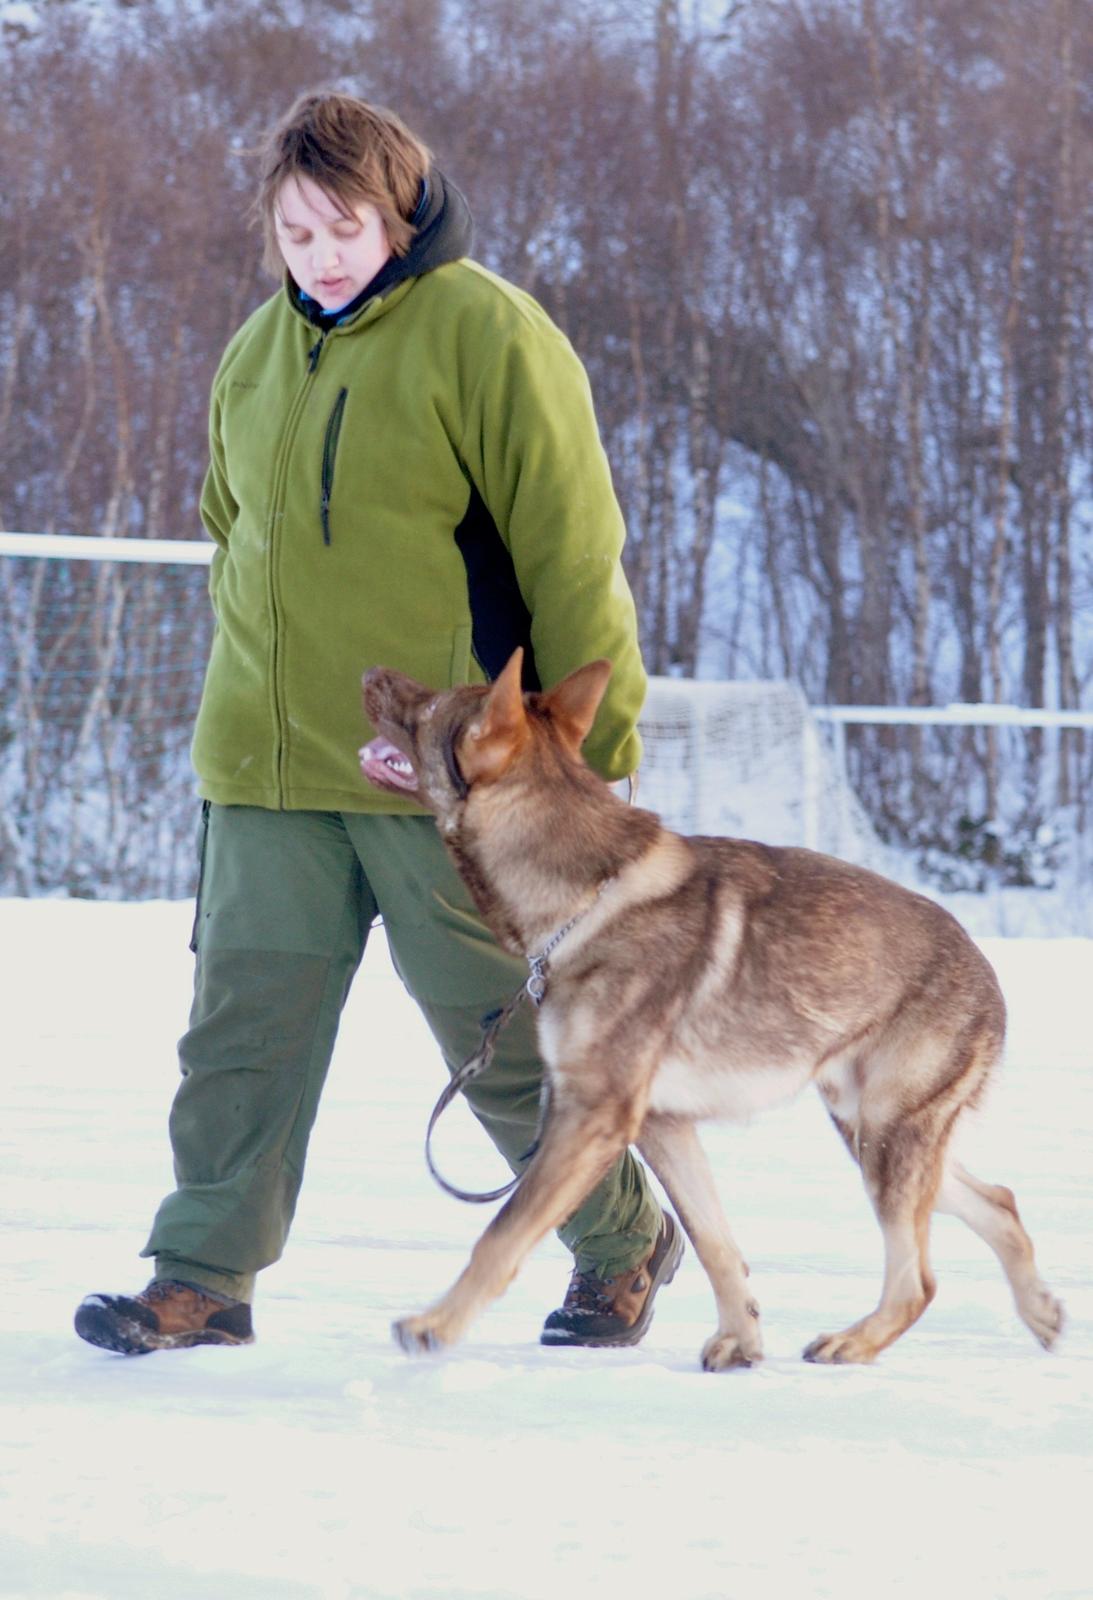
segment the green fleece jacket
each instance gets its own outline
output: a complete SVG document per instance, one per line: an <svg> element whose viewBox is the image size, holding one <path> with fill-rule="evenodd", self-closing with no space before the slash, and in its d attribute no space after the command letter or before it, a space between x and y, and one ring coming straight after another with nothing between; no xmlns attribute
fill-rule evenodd
<svg viewBox="0 0 1093 1600"><path fill-rule="evenodd" d="M469 571L490 605L513 609L501 588L490 603L491 565L510 564L540 683L547 687L587 660L607 655L615 670L585 755L610 780L635 771L641 754L636 722L645 691L633 602L619 560L625 532L598 434L586 375L570 344L534 300L472 261L459 258L398 282L331 330L313 326L291 282L255 312L229 344L214 382L210 423L211 461L202 499L202 520L217 545L209 579L216 626L192 748L201 794L212 802L273 808L392 812L420 810L411 801L371 788L359 774L356 750L374 733L361 712L360 675L375 664L396 668L435 688L487 680L477 643L483 622L473 614ZM503 563L491 556L489 540L469 559L456 533L476 519L487 526Z"/></svg>

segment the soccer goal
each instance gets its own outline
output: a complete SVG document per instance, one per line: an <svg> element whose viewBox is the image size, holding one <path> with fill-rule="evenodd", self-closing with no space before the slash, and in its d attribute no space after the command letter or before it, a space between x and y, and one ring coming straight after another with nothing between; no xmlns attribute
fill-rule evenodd
<svg viewBox="0 0 1093 1600"><path fill-rule="evenodd" d="M784 681L699 681L653 678L640 722L645 749L639 783L639 803L659 812L679 832L740 836L768 843L804 845L892 874L896 866L894 855L882 844L845 776L843 768L798 685Z"/></svg>

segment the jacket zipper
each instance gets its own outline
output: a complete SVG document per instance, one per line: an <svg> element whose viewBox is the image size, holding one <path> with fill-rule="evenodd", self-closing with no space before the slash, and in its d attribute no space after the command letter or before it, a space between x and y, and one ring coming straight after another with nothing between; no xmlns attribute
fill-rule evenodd
<svg viewBox="0 0 1093 1600"><path fill-rule="evenodd" d="M331 542L330 511L330 501L333 485L335 460L340 430L348 392L344 386L339 391L327 424L324 439L322 459L320 511L324 545L329 546Z"/></svg>

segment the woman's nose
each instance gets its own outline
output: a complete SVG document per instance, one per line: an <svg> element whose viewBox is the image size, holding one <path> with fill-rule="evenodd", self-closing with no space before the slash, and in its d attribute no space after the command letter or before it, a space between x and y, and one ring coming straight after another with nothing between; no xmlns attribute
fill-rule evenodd
<svg viewBox="0 0 1093 1600"><path fill-rule="evenodd" d="M319 269L340 264L340 257L337 243L331 239L326 241L318 241L313 251L312 261L315 268Z"/></svg>

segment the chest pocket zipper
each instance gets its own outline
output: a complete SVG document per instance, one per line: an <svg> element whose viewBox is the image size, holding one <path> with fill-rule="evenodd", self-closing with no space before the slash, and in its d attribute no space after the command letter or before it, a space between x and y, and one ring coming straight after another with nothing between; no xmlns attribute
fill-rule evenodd
<svg viewBox="0 0 1093 1600"><path fill-rule="evenodd" d="M342 420L348 392L344 386L339 391L326 426L323 448L321 479L321 520L324 545L331 545L330 502L333 487L335 460Z"/></svg>

